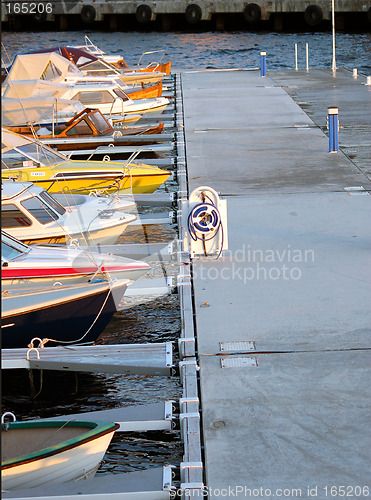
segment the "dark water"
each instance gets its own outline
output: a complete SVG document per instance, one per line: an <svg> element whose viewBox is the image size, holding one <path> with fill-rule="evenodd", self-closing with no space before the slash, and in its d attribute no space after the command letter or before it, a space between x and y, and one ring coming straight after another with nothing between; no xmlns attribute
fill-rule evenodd
<svg viewBox="0 0 371 500"><path fill-rule="evenodd" d="M128 64L136 64L142 53L149 50L165 50L167 58L171 60L174 69L194 69L210 67L217 68L245 68L259 66L260 50L267 51L267 69L285 69L294 67L294 43L298 44L299 67L305 67L305 44L309 43L309 65L313 68L330 68L332 60L332 35L328 32L303 33L247 32L222 32L188 33L177 32L165 33L140 33L136 32L126 33L116 32L112 33L87 31L86 33L100 48L108 53L122 54ZM61 45L80 45L84 43L84 32L17 33L3 33L2 39L5 49L2 56L7 63L7 53L11 59L18 52L24 52L26 47L30 50ZM371 74L371 34L336 33L336 59L338 67L358 68L358 71L367 74Z"/></svg>

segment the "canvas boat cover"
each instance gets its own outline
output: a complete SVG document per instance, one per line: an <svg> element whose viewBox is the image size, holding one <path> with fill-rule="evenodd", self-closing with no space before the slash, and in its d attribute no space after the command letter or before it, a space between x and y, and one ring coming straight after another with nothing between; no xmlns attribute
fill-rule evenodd
<svg viewBox="0 0 371 500"><path fill-rule="evenodd" d="M1 152L2 154L17 147L23 146L23 145L31 143L35 141L19 134L14 133L2 127L1 132Z"/></svg>
<svg viewBox="0 0 371 500"><path fill-rule="evenodd" d="M39 97L46 96L44 97L55 96L60 92L65 92L68 87L68 85L64 83L60 83L46 80L36 79L31 80L9 80L6 86L2 88L2 96L5 98L20 98Z"/></svg>
<svg viewBox="0 0 371 500"><path fill-rule="evenodd" d="M44 121L48 121L52 124L53 118L63 121L71 119L77 114L83 111L85 108L80 102L50 97L30 97L32 98L20 99L6 98L2 100L2 125L6 127L26 125L30 123L35 124L40 124Z"/></svg>
<svg viewBox="0 0 371 500"><path fill-rule="evenodd" d="M68 60L73 61L76 66L80 67L86 64L96 61L97 57L83 49L83 48L63 46L59 46L61 47L56 47L42 50L33 52L34 53L56 52Z"/></svg>
<svg viewBox="0 0 371 500"><path fill-rule="evenodd" d="M72 73L76 75L83 75L74 63L59 54L55 52L48 52L46 53L27 54L17 55L10 69L4 84L5 86L11 80L30 80L39 79L57 82L61 82L67 77L68 73Z"/></svg>

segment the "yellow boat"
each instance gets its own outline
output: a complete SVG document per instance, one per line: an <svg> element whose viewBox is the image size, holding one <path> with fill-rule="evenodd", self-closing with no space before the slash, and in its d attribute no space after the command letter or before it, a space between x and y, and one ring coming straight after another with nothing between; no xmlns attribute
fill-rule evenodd
<svg viewBox="0 0 371 500"><path fill-rule="evenodd" d="M141 193L152 193L168 179L170 173L155 166L129 162L70 160L60 153L37 141L2 129L2 178L16 180L24 182L30 181L51 193L66 192L78 192L82 194L89 194L93 192L102 193L111 193L117 191L136 194Z"/></svg>

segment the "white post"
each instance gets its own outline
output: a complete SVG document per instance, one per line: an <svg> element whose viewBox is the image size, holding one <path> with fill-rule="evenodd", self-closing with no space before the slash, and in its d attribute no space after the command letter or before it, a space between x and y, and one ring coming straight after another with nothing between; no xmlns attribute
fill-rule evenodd
<svg viewBox="0 0 371 500"><path fill-rule="evenodd" d="M298 68L298 56L297 47L297 43L295 43L295 69L297 72Z"/></svg>
<svg viewBox="0 0 371 500"><path fill-rule="evenodd" d="M307 42L306 45L306 70L309 71L309 46Z"/></svg>
<svg viewBox="0 0 371 500"><path fill-rule="evenodd" d="M336 70L336 61L335 50L336 52L335 43L335 0L332 0L332 28L333 48L332 67L332 71L335 72Z"/></svg>

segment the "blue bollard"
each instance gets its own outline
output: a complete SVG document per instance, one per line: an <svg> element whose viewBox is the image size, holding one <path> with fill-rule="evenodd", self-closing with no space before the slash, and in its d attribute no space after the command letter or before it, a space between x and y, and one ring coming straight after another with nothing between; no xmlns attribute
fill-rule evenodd
<svg viewBox="0 0 371 500"><path fill-rule="evenodd" d="M328 110L329 137L329 152L331 153L338 152L339 148L338 141L338 132L339 128L338 115L338 107L329 107Z"/></svg>
<svg viewBox="0 0 371 500"><path fill-rule="evenodd" d="M261 59L261 77L266 77L266 52L264 51L260 53Z"/></svg>

